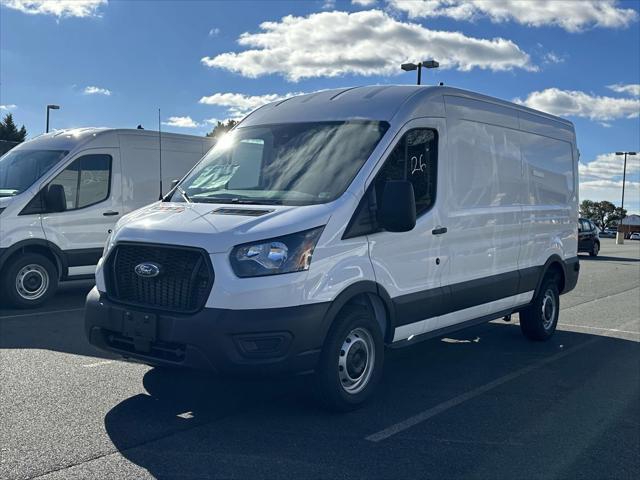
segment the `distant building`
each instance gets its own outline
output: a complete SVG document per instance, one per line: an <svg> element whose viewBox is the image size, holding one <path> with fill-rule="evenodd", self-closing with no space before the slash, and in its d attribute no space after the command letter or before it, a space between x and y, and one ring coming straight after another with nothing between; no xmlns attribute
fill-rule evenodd
<svg viewBox="0 0 640 480"><path fill-rule="evenodd" d="M622 227L618 230L625 233L625 237L628 238L632 232L640 232L640 215L632 214L625 217L622 221Z"/></svg>
<svg viewBox="0 0 640 480"><path fill-rule="evenodd" d="M640 215L634 214L633 214L626 216L622 221L622 225L640 226Z"/></svg>

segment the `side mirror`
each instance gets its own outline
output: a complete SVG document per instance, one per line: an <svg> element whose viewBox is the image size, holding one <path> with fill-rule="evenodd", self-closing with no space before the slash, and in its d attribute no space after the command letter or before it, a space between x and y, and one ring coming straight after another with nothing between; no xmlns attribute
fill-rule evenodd
<svg viewBox="0 0 640 480"><path fill-rule="evenodd" d="M179 181L179 179L173 179L171 183L170 190L172 190L178 185Z"/></svg>
<svg viewBox="0 0 640 480"><path fill-rule="evenodd" d="M378 212L378 221L383 228L391 232L406 232L411 230L415 227L416 221L416 207L413 186L410 181L387 181L384 188Z"/></svg>
<svg viewBox="0 0 640 480"><path fill-rule="evenodd" d="M51 213L56 212L62 212L66 210L66 198L64 189L63 185L57 184L52 184L47 187L45 198L45 203L46 211Z"/></svg>

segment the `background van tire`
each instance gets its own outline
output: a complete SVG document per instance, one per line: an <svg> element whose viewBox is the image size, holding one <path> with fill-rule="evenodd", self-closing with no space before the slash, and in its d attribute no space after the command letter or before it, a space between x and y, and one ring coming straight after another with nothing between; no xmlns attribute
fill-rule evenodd
<svg viewBox="0 0 640 480"><path fill-rule="evenodd" d="M315 399L325 408L335 411L348 411L358 408L371 396L381 377L384 358L384 343L381 330L376 320L365 306L346 306L339 315L326 338L315 375Z"/></svg>
<svg viewBox="0 0 640 480"><path fill-rule="evenodd" d="M538 341L545 341L552 337L556 329L559 313L560 305L558 283L558 278L554 275L549 275L544 278L538 294L531 305L527 309L520 312L520 326L522 332L528 339Z"/></svg>
<svg viewBox="0 0 640 480"><path fill-rule="evenodd" d="M5 264L0 275L0 286L4 303L17 308L34 308L43 304L56 292L58 285L58 273L54 264L45 256L35 253L17 254Z"/></svg>
<svg viewBox="0 0 640 480"><path fill-rule="evenodd" d="M599 242L594 242L592 249L589 253L590 256L594 257L598 255L600 249L600 245Z"/></svg>

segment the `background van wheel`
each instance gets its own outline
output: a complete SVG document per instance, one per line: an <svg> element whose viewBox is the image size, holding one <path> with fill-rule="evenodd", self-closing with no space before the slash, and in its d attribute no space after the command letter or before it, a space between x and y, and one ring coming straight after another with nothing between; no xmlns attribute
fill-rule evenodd
<svg viewBox="0 0 640 480"><path fill-rule="evenodd" d="M368 309L362 306L347 306L339 315L326 338L315 377L315 392L317 400L326 408L336 411L347 411L355 409L365 402L373 393L382 373L384 353L384 343L379 325Z"/></svg>
<svg viewBox="0 0 640 480"><path fill-rule="evenodd" d="M37 307L45 303L56 291L58 284L58 272L53 263L45 256L35 253L19 254L6 263L0 277L0 287L8 305L19 308L30 308Z"/></svg>
<svg viewBox="0 0 640 480"><path fill-rule="evenodd" d="M543 281L539 293L530 307L520 313L520 324L522 333L529 339L539 341L546 341L552 336L556 329L559 313L560 304L559 297L558 280L556 276L547 276Z"/></svg>
<svg viewBox="0 0 640 480"><path fill-rule="evenodd" d="M594 257L598 255L600 249L600 245L599 242L594 242L592 249L589 253L590 256Z"/></svg>

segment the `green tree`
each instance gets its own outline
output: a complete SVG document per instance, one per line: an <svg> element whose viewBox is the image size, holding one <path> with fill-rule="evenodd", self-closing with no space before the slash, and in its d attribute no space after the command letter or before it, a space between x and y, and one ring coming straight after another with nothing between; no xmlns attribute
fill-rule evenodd
<svg viewBox="0 0 640 480"><path fill-rule="evenodd" d="M213 130L205 135L208 137L212 137L217 139L236 125L237 125L238 121L231 119L224 122L218 121L216 126L212 129Z"/></svg>
<svg viewBox="0 0 640 480"><path fill-rule="evenodd" d="M3 140L22 143L26 139L27 133L26 129L23 124L19 130L14 122L12 114L8 113L0 123L0 140Z"/></svg>
<svg viewBox="0 0 640 480"><path fill-rule="evenodd" d="M601 230L618 224L622 218L626 217L626 210L616 206L612 203L608 201L595 202L590 200L582 200L580 207L580 215L585 218L592 220Z"/></svg>

